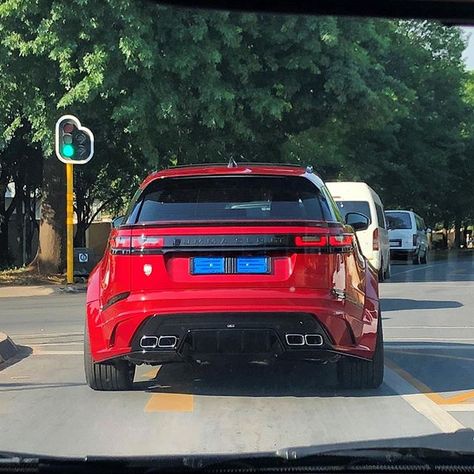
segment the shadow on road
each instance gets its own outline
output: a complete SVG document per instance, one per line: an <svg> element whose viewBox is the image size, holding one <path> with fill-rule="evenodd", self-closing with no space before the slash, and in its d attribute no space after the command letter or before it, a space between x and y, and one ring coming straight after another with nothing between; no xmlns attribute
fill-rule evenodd
<svg viewBox="0 0 474 474"><path fill-rule="evenodd" d="M32 354L32 350L31 348L27 346L17 345L18 351L16 354L5 362L0 364L0 372L5 369L17 363L26 358Z"/></svg>
<svg viewBox="0 0 474 474"><path fill-rule="evenodd" d="M418 300L399 298L381 298L381 308L383 312L405 310L441 309L451 309L463 307L463 304L457 301L447 301L425 300Z"/></svg>
<svg viewBox="0 0 474 474"><path fill-rule="evenodd" d="M321 365L314 363L301 363L297 364L278 362L268 366L245 365L228 367L222 366L202 366L187 364L179 364L163 366L154 380L135 384L135 389L156 393L177 393L210 396L267 397L381 397L419 393L419 388L412 384L414 377L431 391L440 393L445 391L444 396L449 397L451 392L473 390L474 399L474 345L447 344L439 343L418 343L411 348L409 343L391 343L386 346L385 355L391 366L394 362L403 372L409 376L402 393L397 392L386 384L375 390L341 390L336 387L336 369L334 364Z"/></svg>

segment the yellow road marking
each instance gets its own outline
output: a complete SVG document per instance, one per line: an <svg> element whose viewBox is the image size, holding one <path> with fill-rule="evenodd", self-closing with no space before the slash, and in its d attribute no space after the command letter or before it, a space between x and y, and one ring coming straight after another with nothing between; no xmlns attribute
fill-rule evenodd
<svg viewBox="0 0 474 474"><path fill-rule="evenodd" d="M151 395L144 409L145 412L193 412L194 408L194 399L193 395L173 393L156 393ZM154 380L157 376L162 366L159 366L147 372L142 376L150 380Z"/></svg>
<svg viewBox="0 0 474 474"><path fill-rule="evenodd" d="M436 426L444 433L450 433L465 428L460 422L449 413L446 408L442 407L434 402L392 369L387 367L384 380L386 384L394 390L406 402L415 410Z"/></svg>
<svg viewBox="0 0 474 474"><path fill-rule="evenodd" d="M474 398L474 390L472 390L456 395L449 397L442 396L435 392L425 384L390 360L386 360L386 365L393 370L422 393L435 403L439 405L452 405L462 403L471 399Z"/></svg>
<svg viewBox="0 0 474 474"><path fill-rule="evenodd" d="M194 395L170 393L158 393L151 396L146 405L144 411L147 412L192 412L194 409Z"/></svg>
<svg viewBox="0 0 474 474"><path fill-rule="evenodd" d="M143 375L143 377L149 380L152 380L156 378L161 367L160 365L160 367L151 369Z"/></svg>

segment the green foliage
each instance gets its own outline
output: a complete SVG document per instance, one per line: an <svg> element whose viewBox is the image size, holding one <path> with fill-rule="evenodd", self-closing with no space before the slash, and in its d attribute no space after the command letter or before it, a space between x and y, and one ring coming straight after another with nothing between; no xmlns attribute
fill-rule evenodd
<svg viewBox="0 0 474 474"><path fill-rule="evenodd" d="M0 119L1 139L6 145L22 122L31 124L30 140L40 143L46 158L52 157L54 121L63 113L74 113L96 133L96 155L91 163L76 171L78 199L110 201L117 210L133 191L136 181L152 169L179 163L227 161L230 156L249 161L288 161L314 164L324 177L365 180L374 187L390 207L412 207L434 220L467 219L461 197L472 176L469 154L473 147L472 110L474 105L473 78L465 74L461 56L465 43L458 28L446 28L435 23L344 19L324 17L281 16L182 10L134 0L9 0L0 4Z"/></svg>

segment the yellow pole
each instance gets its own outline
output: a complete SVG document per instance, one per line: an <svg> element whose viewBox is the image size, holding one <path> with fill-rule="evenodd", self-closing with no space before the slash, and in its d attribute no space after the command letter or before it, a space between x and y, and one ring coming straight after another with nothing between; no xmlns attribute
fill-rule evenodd
<svg viewBox="0 0 474 474"><path fill-rule="evenodd" d="M66 179L67 183L66 198L66 215L67 245L66 249L67 271L67 284L74 284L73 269L73 164L67 162L66 167Z"/></svg>

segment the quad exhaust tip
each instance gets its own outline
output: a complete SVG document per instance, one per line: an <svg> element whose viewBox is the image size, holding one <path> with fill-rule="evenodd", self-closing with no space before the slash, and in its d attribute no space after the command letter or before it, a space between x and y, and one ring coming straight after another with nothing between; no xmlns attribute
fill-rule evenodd
<svg viewBox="0 0 474 474"><path fill-rule="evenodd" d="M323 342L323 337L319 334L308 334L304 335L300 334L285 334L285 338L287 345L292 346L305 346L303 345L312 346L322 346L324 341Z"/></svg>
<svg viewBox="0 0 474 474"><path fill-rule="evenodd" d="M144 349L165 348L175 348L179 339L175 336L143 336L140 340L140 346Z"/></svg>
<svg viewBox="0 0 474 474"><path fill-rule="evenodd" d="M319 346L323 345L323 339L321 335L319 334L309 334L305 335L305 341L306 345L311 346Z"/></svg>
<svg viewBox="0 0 474 474"><path fill-rule="evenodd" d="M285 337L287 344L291 346L301 346L305 344L305 340L303 335L299 334L286 334Z"/></svg>
<svg viewBox="0 0 474 474"><path fill-rule="evenodd" d="M163 348L173 348L176 346L178 339L176 336L160 336L158 340L158 347Z"/></svg>

